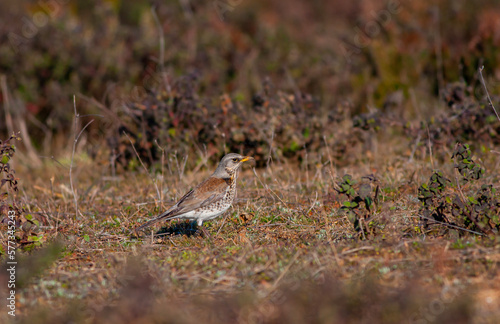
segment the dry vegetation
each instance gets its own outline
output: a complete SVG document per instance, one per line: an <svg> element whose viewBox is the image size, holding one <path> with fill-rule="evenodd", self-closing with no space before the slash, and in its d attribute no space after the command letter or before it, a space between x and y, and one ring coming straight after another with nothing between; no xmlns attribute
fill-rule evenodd
<svg viewBox="0 0 500 324"><path fill-rule="evenodd" d="M138 0L131 8L118 1L77 1L51 9L46 24L38 26L32 38L17 39L13 50L12 33L23 34L26 18L42 10L39 2L1 3L0 96L0 169L2 177L0 203L0 252L5 266L8 259L8 214L16 214L16 319L7 316L7 308L0 304L0 322L50 323L497 323L500 316L500 122L483 89L477 67L483 66L493 106L500 107L500 40L499 35L500 7L496 2L416 1L384 2L375 1L312 3L269 1L242 2L226 13L222 22L212 3L192 0L161 4L154 9ZM202 238L187 222L169 221L139 239L131 233L134 228L164 210L211 172L221 156L229 151L256 156L256 165L244 167L239 177L237 202L225 216L204 224L212 237ZM1 270L0 300L7 300L8 272Z"/></svg>

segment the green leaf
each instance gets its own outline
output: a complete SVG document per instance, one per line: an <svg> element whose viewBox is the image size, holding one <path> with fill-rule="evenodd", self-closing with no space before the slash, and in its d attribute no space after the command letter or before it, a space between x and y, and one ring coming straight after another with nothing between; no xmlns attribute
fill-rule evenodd
<svg viewBox="0 0 500 324"><path fill-rule="evenodd" d="M8 155L3 155L3 156L0 162L2 164L7 164L9 162L10 158Z"/></svg>
<svg viewBox="0 0 500 324"><path fill-rule="evenodd" d="M474 204L478 204L478 201L473 197L469 196L468 198L470 202L470 203Z"/></svg>
<svg viewBox="0 0 500 324"><path fill-rule="evenodd" d="M371 205L372 205L373 201L371 197L366 197L365 199L365 203L367 208L370 209Z"/></svg>
<svg viewBox="0 0 500 324"><path fill-rule="evenodd" d="M305 139L308 139L310 135L310 131L308 127L307 126L304 130L303 135Z"/></svg>
<svg viewBox="0 0 500 324"><path fill-rule="evenodd" d="M90 240L90 239L89 235L85 234L84 236L84 240L87 242L91 241Z"/></svg>

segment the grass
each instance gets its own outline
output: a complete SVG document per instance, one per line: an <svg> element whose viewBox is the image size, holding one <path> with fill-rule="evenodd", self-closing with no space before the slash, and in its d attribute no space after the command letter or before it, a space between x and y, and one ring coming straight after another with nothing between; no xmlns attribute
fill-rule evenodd
<svg viewBox="0 0 500 324"><path fill-rule="evenodd" d="M31 186L22 185L20 195L27 209L42 224L35 233L41 243L26 243L18 253L19 265L17 299L20 322L39 323L69 320L85 323L152 322L192 323L203 319L207 322L271 323L276 322L368 322L399 323L409 318L431 322L493 322L498 318L500 246L497 238L478 236L437 225L424 229L418 216L419 203L416 197L418 185L427 176L426 163L400 164L395 168L383 163L388 154L373 154L372 169L376 168L383 189L381 201L372 220L376 230L364 241L340 209L343 198L334 192L332 180L347 172L358 178L371 169L364 163L340 169L325 164L315 171L274 161L269 168L251 170L245 167L239 179L239 194L237 202L225 216L204 224L211 236L190 235L185 222L171 221L154 228L152 232L138 239L131 234L131 230L162 211L210 172L209 166L194 174L159 174L164 202L159 202L150 177L141 173L131 173L107 180L106 169L97 170L87 161L77 163L75 183L79 198L80 215L75 218L73 197L68 188L68 174L59 167L47 167L43 174L28 174L21 165L18 176ZM496 163L493 155L486 163ZM48 184L53 176L52 190Z"/></svg>

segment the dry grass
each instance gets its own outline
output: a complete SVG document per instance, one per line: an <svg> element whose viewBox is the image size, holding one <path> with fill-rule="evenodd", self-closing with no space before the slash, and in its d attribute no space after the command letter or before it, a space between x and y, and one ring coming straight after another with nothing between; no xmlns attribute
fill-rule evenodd
<svg viewBox="0 0 500 324"><path fill-rule="evenodd" d="M133 237L130 231L171 204L210 171L204 167L197 174L169 172L157 175L164 201L160 202L150 178L144 174L130 173L114 178L108 177L109 167L98 170L90 162L78 161L75 176L81 214L75 219L73 196L69 188L67 170L48 166L42 174L28 174L19 166L22 183L21 198L31 213L42 221L38 231L42 244L30 252L17 252L20 261L18 306L21 322L36 323L72 321L86 323L156 322L191 323L202 321L209 323L301 323L308 322L385 323L418 322L460 323L477 322L494 323L500 314L497 306L500 301L500 248L497 240L448 229L443 226L433 227L426 235L422 234L418 216L417 188L431 172L425 163L404 163L392 162L404 158L388 152L371 152L371 159L340 170L329 163L316 163L317 169L294 166L282 161L274 161L269 168L251 170L246 167L240 177L238 203L223 217L205 224L212 237L208 238L190 234L187 223L173 221L139 239ZM347 172L357 178L373 172L379 179L383 199L374 215L377 230L364 241L339 209L343 200L333 189L333 180ZM491 154L486 164L496 162Z"/></svg>

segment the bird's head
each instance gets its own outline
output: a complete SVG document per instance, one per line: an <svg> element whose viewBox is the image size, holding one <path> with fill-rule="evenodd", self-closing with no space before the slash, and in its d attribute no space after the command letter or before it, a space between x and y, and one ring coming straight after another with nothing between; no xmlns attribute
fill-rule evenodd
<svg viewBox="0 0 500 324"><path fill-rule="evenodd" d="M254 160L254 158L249 156L243 156L239 154L233 153L229 153L223 157L214 173L215 176L222 178L228 178L232 177L243 163L250 160Z"/></svg>

